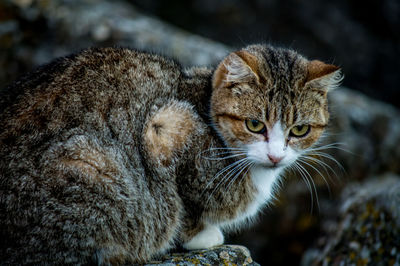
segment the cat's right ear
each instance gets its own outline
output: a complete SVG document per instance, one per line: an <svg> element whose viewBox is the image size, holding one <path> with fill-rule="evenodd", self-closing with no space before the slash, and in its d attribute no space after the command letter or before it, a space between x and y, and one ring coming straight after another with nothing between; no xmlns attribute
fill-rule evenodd
<svg viewBox="0 0 400 266"><path fill-rule="evenodd" d="M307 73L308 71L306 85L325 92L325 93L339 86L343 78L340 68L334 65L324 63L318 60L313 60L308 63L307 68Z"/></svg>
<svg viewBox="0 0 400 266"><path fill-rule="evenodd" d="M242 50L230 54L220 63L214 73L213 80L213 89L224 87L228 87L235 83L248 82L252 80L259 81L258 71L258 67L257 58L253 55L246 51Z"/></svg>

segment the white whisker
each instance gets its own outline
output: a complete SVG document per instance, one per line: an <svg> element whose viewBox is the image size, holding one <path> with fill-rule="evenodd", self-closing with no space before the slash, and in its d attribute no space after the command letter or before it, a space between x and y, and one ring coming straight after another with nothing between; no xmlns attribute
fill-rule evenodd
<svg viewBox="0 0 400 266"><path fill-rule="evenodd" d="M325 157L323 158L329 159L335 163L343 172L346 172L342 165L332 156L326 153L322 152L316 152L314 151L309 154L311 155L316 155L320 157Z"/></svg>
<svg viewBox="0 0 400 266"><path fill-rule="evenodd" d="M314 203L313 198L313 192L310 181L308 179L303 170L299 167L297 162L294 163L296 164L293 164L294 167L300 175L302 179L306 185L310 193L311 203L311 213L313 210Z"/></svg>
<svg viewBox="0 0 400 266"><path fill-rule="evenodd" d="M224 160L237 157L241 156L245 156L247 154L245 153L240 153L236 154L232 154L228 156L222 157L207 157L203 156L204 159L213 160ZM216 154L218 155L214 155L217 156L222 154ZM229 154L231 153L226 153Z"/></svg>
<svg viewBox="0 0 400 266"><path fill-rule="evenodd" d="M248 166L252 164L253 163L249 161L245 161L247 162L243 165L241 167L240 171L237 173L236 174L231 180L228 184L226 188L226 189L228 192L230 188L233 183Z"/></svg>
<svg viewBox="0 0 400 266"><path fill-rule="evenodd" d="M301 159L300 157L298 160L298 161L310 167L319 174L324 181L328 189L329 194L330 196L332 195L331 190L329 184L322 173L315 167L311 164L306 161ZM307 159L306 157L305 159Z"/></svg>
<svg viewBox="0 0 400 266"><path fill-rule="evenodd" d="M240 170L243 165L247 163L247 161L245 157L244 160L240 160L240 163L236 164L235 167L230 170L221 180L217 185L214 190L213 192L221 185L225 183L229 180L231 176L235 174Z"/></svg>
<svg viewBox="0 0 400 266"><path fill-rule="evenodd" d="M341 181L336 172L331 166L323 161L312 156L309 156L314 154L311 154L309 155L302 155L301 158L304 158L308 160L312 161L320 166L324 169L327 174L328 178L332 181L331 176L328 171L329 170L331 171L334 177L337 182L341 182ZM317 154L316 156L318 156Z"/></svg>
<svg viewBox="0 0 400 266"><path fill-rule="evenodd" d="M306 174L304 177L306 177L309 181L312 187L316 197L316 203L319 211L320 209L320 208L318 196L317 190L314 182L311 175L308 172L300 163L296 162L296 164L299 168L299 170L302 169L302 172Z"/></svg>
<svg viewBox="0 0 400 266"><path fill-rule="evenodd" d="M255 163L250 161L250 163L246 171L242 176L239 182L239 187L241 184L241 183L243 180L247 175L247 174L255 164Z"/></svg>
<svg viewBox="0 0 400 266"><path fill-rule="evenodd" d="M318 146L319 147L314 147L306 149L306 152L311 151L318 151L322 150L335 149L339 150L353 154L351 151L339 146L344 146L345 144L346 143L336 142L336 143L332 143L324 145Z"/></svg>
<svg viewBox="0 0 400 266"><path fill-rule="evenodd" d="M209 201L218 188L224 180L226 176L230 175L237 167L239 165L240 165L248 159L244 158L230 164L218 172L210 181L206 186L202 194L203 195L204 193L211 184L224 173L228 171L229 171L228 174L223 177L214 188L210 195L209 196L206 202L206 206L207 205Z"/></svg>

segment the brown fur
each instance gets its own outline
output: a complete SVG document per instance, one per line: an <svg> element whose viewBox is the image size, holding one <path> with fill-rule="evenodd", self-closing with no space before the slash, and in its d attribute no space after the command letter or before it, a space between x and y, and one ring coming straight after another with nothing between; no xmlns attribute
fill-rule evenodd
<svg viewBox="0 0 400 266"><path fill-rule="evenodd" d="M318 60L312 60L308 65L308 70L307 81L311 81L318 78L322 77L338 70L339 70L339 67L333 65L327 64L324 63Z"/></svg>
<svg viewBox="0 0 400 266"><path fill-rule="evenodd" d="M242 59L243 68L250 68L253 72L254 81L247 77L243 79L238 79L236 84L232 84L232 81L225 81L220 77L227 76L227 67L232 59L228 57L219 66L214 74L215 88L212 98L212 114L215 120L221 120L220 116L234 116L236 121L243 121L247 119L256 119L263 122L271 128L278 120L283 120L287 134L292 126L301 122L312 125L313 131L304 139L296 140L296 146L303 149L312 145L318 139L322 132L320 128L326 126L329 118L326 93L328 88L312 82L318 79L326 77L339 70L336 66L328 65L316 60L310 61L289 50L273 50L256 46L251 46L243 50L235 53ZM235 135L223 137L232 140L232 144L246 134L246 129L242 127L242 133L237 130ZM251 90L247 90L238 97L236 91L243 87L243 83L250 84ZM265 58L266 61L262 60L253 61L254 58ZM270 63L269 59L280 64ZM312 87L307 90L308 83ZM265 82L258 82L258 80L265 80Z"/></svg>
<svg viewBox="0 0 400 266"><path fill-rule="evenodd" d="M179 243L189 241L209 223L216 224L236 219L245 212L255 197L257 190L250 176L244 174L232 183L228 191L216 174L238 159L212 160L206 157L218 157L218 148L235 147L265 138L247 131L244 121L249 118L261 120L269 129L277 120L282 120L286 131L296 124L307 123L313 127L312 132L303 139L288 141L299 150L311 145L317 140L328 120L326 93L326 79L337 69L319 64L315 66L293 51L273 48L265 45L254 45L230 55L214 70L195 68L183 71L177 63L160 56L124 49L112 48L92 49L54 61L17 81L3 92L0 102L0 217L0 262L7 264L80 264L95 263L104 264L143 263Z"/></svg>
<svg viewBox="0 0 400 266"><path fill-rule="evenodd" d="M187 146L191 146L189 135L194 131L200 129L196 129L198 119L189 105L178 102L175 104L173 103L159 110L149 121L144 134L144 141L146 144L148 152L155 161L160 160L164 166L168 166L171 162L171 160L174 156L174 153L181 151Z"/></svg>

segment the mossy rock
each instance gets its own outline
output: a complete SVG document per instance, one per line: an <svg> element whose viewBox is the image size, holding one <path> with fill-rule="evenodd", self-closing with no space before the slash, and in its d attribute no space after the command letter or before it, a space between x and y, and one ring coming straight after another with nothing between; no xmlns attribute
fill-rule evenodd
<svg viewBox="0 0 400 266"><path fill-rule="evenodd" d="M158 261L155 261L145 264L146 266L155 265L163 265L167 266L178 265L182 266L205 265L221 265L228 266L241 265L256 266L260 264L253 262L249 251L246 247L237 245L223 245L208 249L191 251L186 253L175 253L166 255Z"/></svg>

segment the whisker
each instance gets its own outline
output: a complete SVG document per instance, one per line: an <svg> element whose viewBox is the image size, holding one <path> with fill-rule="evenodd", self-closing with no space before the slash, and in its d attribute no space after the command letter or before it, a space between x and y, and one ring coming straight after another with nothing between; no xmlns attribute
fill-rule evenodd
<svg viewBox="0 0 400 266"><path fill-rule="evenodd" d="M236 161L232 163L225 167L221 170L209 181L204 189L203 193L201 194L203 194L212 183L221 175L225 172L232 168L233 167L237 164L244 160L245 158L244 157L243 159Z"/></svg>
<svg viewBox="0 0 400 266"><path fill-rule="evenodd" d="M241 184L241 183L243 180L247 175L247 174L255 164L254 162L250 161L250 163L246 171L242 176L239 182L239 187Z"/></svg>
<svg viewBox="0 0 400 266"><path fill-rule="evenodd" d="M341 182L341 181L336 172L330 165L321 160L311 156L305 155L303 155L299 157L302 158L306 158L304 159L310 160L314 162L323 168L327 174L328 178L332 181L331 176L328 171L329 170L331 171L334 177L337 182ZM312 155L314 154L309 154Z"/></svg>
<svg viewBox="0 0 400 266"><path fill-rule="evenodd" d="M202 153L214 151L245 151L245 149L244 148L240 148L224 147L220 147L216 148L210 148L201 152Z"/></svg>
<svg viewBox="0 0 400 266"><path fill-rule="evenodd" d="M236 174L231 180L228 184L226 189L228 192L230 188L233 183L247 167L251 164L253 163L249 161L248 161L243 165L241 166L241 170L237 173Z"/></svg>
<svg viewBox="0 0 400 266"><path fill-rule="evenodd" d="M345 143L339 142L334 142L336 143L332 143L324 145L323 145L316 147L309 148L305 151L318 151L322 150L335 149L339 150L352 154L357 155L355 154L349 150L339 146L345 146Z"/></svg>
<svg viewBox="0 0 400 266"><path fill-rule="evenodd" d="M202 156L206 153L210 153L212 154L214 152L218 152L222 154L227 153L242 152L246 152L245 149L241 148L222 147L221 147L216 147L214 148L210 148L206 150L199 152L198 156Z"/></svg>
<svg viewBox="0 0 400 266"><path fill-rule="evenodd" d="M312 156L308 155L301 155L300 154L299 159L303 159L311 162L316 164L322 168L327 176L330 177L329 169L327 168L330 166L325 163L320 161L321 160L316 159Z"/></svg>
<svg viewBox="0 0 400 266"><path fill-rule="evenodd" d="M207 206L208 202L211 198L214 193L224 180L227 175L228 175L237 168L237 166L241 164L246 160L248 159L244 158L239 160L234 162L235 163L230 164L218 172L209 182L206 186L201 195L203 195L209 186L219 177L224 173L228 171L229 171L228 174L223 177L214 188L209 197L207 200L206 204Z"/></svg>
<svg viewBox="0 0 400 266"><path fill-rule="evenodd" d="M329 196L331 197L332 195L331 190L329 184L321 172L314 166L310 163L306 162L308 161L303 160L300 158L299 157L298 161L304 164L305 164L310 167L319 174L324 181L328 189Z"/></svg>
<svg viewBox="0 0 400 266"><path fill-rule="evenodd" d="M221 185L225 183L229 180L231 176L235 174L240 170L243 165L247 163L247 160L243 160L238 164L225 175L217 185L214 190L215 190ZM221 182L222 181L224 182Z"/></svg>
<svg viewBox="0 0 400 266"><path fill-rule="evenodd" d="M314 151L309 154L311 155L315 155L329 159L335 163L341 170L341 171L346 172L342 165L332 156L326 153L322 152L316 152Z"/></svg>
<svg viewBox="0 0 400 266"><path fill-rule="evenodd" d="M222 157L207 157L203 156L204 159L213 160L224 160L237 157L241 156L245 156L247 154L245 153L240 153L236 154L233 154L228 156ZM216 154L219 155L221 154Z"/></svg>
<svg viewBox="0 0 400 266"><path fill-rule="evenodd" d="M230 154L234 153L232 154L237 154L238 151L226 151L222 152L219 152L213 155L217 156L226 154ZM244 153L246 152L242 152L240 153Z"/></svg>
<svg viewBox="0 0 400 266"><path fill-rule="evenodd" d="M314 204L313 201L313 191L311 187L311 185L308 179L305 175L302 169L299 167L297 162L296 161L293 165L293 166L297 171L300 175L302 179L306 185L310 193L311 203L310 207L310 211L312 214Z"/></svg>
<svg viewBox="0 0 400 266"><path fill-rule="evenodd" d="M314 190L315 195L316 197L316 201L319 212L320 210L320 206L318 198L318 195L315 183L314 182L311 175L308 172L302 165L298 163L297 165L301 168L302 168L309 178L310 183L311 183Z"/></svg>

